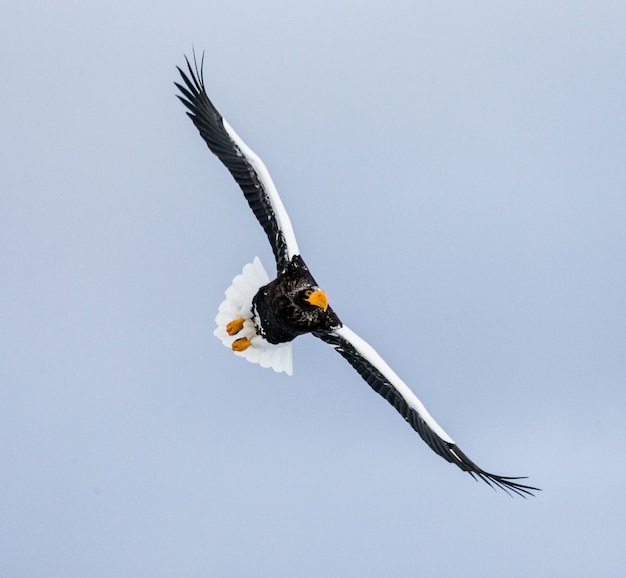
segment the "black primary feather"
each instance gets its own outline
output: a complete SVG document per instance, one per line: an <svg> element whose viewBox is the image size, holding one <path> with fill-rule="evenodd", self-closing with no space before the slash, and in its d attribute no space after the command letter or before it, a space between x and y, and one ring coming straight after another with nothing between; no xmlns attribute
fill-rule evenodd
<svg viewBox="0 0 626 578"><path fill-rule="evenodd" d="M456 465L464 471L492 486L500 487L507 492L512 492L521 496L532 495L534 491L541 491L537 488L520 483L515 480L527 479L523 477L508 477L489 473L478 466L461 451L459 447L440 438L428 425L415 409L409 406L406 401L385 375L356 350L355 346L340 335L332 331L314 331L314 335L330 345L348 361L352 366L371 387L375 391L389 402L422 438L430 448L447 461Z"/></svg>
<svg viewBox="0 0 626 578"><path fill-rule="evenodd" d="M175 83L182 95L176 95L188 109L188 114L209 148L227 168L242 190L249 205L268 237L276 262L278 272L282 271L289 261L287 244L266 191L255 169L248 161L237 144L231 139L223 124L223 118L209 99L205 87L201 63L199 68L194 56L194 69L187 58L187 73L177 66L185 86Z"/></svg>

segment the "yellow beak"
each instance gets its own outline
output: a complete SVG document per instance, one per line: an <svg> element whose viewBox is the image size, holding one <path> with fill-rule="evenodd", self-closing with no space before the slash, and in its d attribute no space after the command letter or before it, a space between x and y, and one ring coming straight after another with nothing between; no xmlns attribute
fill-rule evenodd
<svg viewBox="0 0 626 578"><path fill-rule="evenodd" d="M324 291L320 290L317 290L310 295L306 300L311 304L320 308L326 311L328 307L328 299Z"/></svg>

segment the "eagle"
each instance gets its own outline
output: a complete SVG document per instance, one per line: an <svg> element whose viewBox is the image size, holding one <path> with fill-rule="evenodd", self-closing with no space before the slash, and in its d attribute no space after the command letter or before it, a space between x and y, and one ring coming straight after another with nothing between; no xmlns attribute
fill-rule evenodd
<svg viewBox="0 0 626 578"><path fill-rule="evenodd" d="M243 192L245 198L268 238L276 263L276 277L271 280L258 258L246 265L227 290L216 317L215 335L238 356L276 371L292 375L292 341L299 335L310 333L332 347L355 369L371 388L389 402L434 452L473 477L510 494L530 497L539 489L521 482L526 477L515 477L492 474L476 465L433 418L418 398L372 347L342 322L329 304L327 296L317 283L301 256L291 222L267 168L262 161L244 142L218 111L209 98L205 87L203 57L199 66L194 53L194 67L186 56L186 69L177 66L182 82L174 82L180 93L176 95L186 107L188 115L213 154L224 164Z"/></svg>

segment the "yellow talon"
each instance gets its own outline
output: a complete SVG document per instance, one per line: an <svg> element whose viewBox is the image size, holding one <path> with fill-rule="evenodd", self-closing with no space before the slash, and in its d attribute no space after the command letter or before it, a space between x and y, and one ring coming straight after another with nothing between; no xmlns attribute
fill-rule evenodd
<svg viewBox="0 0 626 578"><path fill-rule="evenodd" d="M244 321L244 317L239 318L234 320L230 322L226 325L226 330L228 335L232 336L236 334L243 329Z"/></svg>
<svg viewBox="0 0 626 578"><path fill-rule="evenodd" d="M246 350L251 344L251 342L248 338L244 337L238 339L233 342L231 347L233 351L240 352Z"/></svg>

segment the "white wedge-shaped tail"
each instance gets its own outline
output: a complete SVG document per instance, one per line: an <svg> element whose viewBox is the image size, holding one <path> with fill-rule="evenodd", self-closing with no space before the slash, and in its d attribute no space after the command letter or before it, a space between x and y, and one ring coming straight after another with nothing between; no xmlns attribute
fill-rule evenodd
<svg viewBox="0 0 626 578"><path fill-rule="evenodd" d="M245 265L242 272L234 278L231 285L225 292L226 298L220 305L215 321L217 325L214 334L226 347L231 348L234 341L244 337L250 340L251 344L248 348L242 351L234 351L235 355L242 357L253 363L259 363L262 367L271 368L277 372L284 372L291 376L293 371L291 342L275 345L268 342L261 336L257 334L252 312L252 301L255 295L260 288L270 282L269 276L257 256L253 262ZM226 329L227 324L238 318L244 318L243 329L234 335L229 335Z"/></svg>

